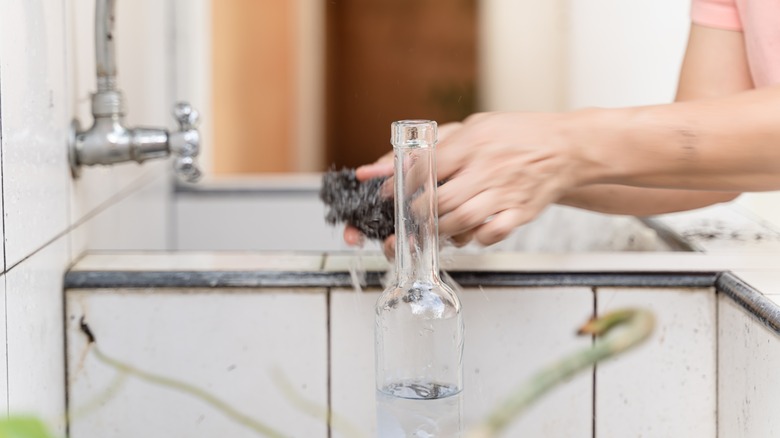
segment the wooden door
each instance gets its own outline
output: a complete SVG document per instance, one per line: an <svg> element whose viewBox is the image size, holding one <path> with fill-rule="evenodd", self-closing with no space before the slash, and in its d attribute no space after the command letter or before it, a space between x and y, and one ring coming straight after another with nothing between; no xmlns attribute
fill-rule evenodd
<svg viewBox="0 0 780 438"><path fill-rule="evenodd" d="M281 172L295 170L295 136L296 68L297 2L286 0L213 0L212 5L212 52L214 136L214 171L218 174L269 172Z"/></svg>
<svg viewBox="0 0 780 438"><path fill-rule="evenodd" d="M460 120L475 109L477 62L476 58L477 14L476 0L338 0L327 3L327 72L326 109L327 161L336 167L352 167L371 162L390 149L389 140L391 122L402 119L431 119L441 123Z"/></svg>

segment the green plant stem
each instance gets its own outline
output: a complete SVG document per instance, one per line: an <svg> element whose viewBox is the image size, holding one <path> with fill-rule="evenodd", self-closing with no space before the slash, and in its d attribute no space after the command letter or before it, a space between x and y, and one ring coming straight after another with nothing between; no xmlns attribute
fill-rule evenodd
<svg viewBox="0 0 780 438"><path fill-rule="evenodd" d="M136 377L147 382L170 388L190 395L210 405L235 421L254 431L265 436L273 438L285 438L285 435L262 423L240 412L225 402L211 394L199 388L184 382L147 372L112 358L106 355L99 349L95 343L91 344L95 357L101 362L120 371Z"/></svg>
<svg viewBox="0 0 780 438"><path fill-rule="evenodd" d="M339 431L344 436L350 438L363 438L365 437L351 422L331 411L326 407L306 399L299 394L283 373L279 370L274 370L274 379L284 394L293 405L300 410L313 417L321 420L328 424L335 430Z"/></svg>
<svg viewBox="0 0 780 438"><path fill-rule="evenodd" d="M592 347L575 353L553 364L538 372L507 399L484 421L466 435L469 438L489 438L497 436L521 413L543 395L556 386L574 375L598 362L626 351L646 340L652 332L655 324L653 314L644 310L627 309L610 313L601 318L591 321L580 329L579 334L590 334L604 337L596 340Z"/></svg>
<svg viewBox="0 0 780 438"><path fill-rule="evenodd" d="M121 389L128 376L127 372L118 372L106 388L88 402L68 414L68 422L85 415L97 409L102 404L108 400Z"/></svg>

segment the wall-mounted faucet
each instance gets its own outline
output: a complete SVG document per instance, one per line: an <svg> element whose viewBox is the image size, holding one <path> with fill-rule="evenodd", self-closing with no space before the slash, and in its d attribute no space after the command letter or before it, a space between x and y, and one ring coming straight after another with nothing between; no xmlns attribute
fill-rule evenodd
<svg viewBox="0 0 780 438"><path fill-rule="evenodd" d="M200 135L197 129L198 112L185 102L175 105L174 114L181 128L174 133L160 128L127 128L124 122L125 112L122 93L117 88L114 37L115 8L116 0L96 0L95 33L97 80L97 92L92 95L92 112L94 119L93 125L87 131L82 131L77 119L72 122L69 149L70 164L74 176L80 175L80 166L101 164L108 165L128 161L142 162L151 159L175 155L174 168L177 174L186 181L194 182L202 175L195 162L200 146Z"/></svg>

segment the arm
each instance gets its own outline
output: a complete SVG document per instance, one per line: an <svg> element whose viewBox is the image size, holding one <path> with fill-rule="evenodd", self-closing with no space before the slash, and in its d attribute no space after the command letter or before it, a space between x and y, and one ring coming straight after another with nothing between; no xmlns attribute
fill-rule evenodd
<svg viewBox="0 0 780 438"><path fill-rule="evenodd" d="M693 26L691 49L686 59L679 96L681 100L701 96L706 98L663 105L616 109L594 109L562 114L518 113L491 113L475 115L464 121L463 126L440 143L437 160L439 178L448 181L439 188L440 233L453 236L471 232L482 244L491 244L503 239L516 227L534 219L547 205L559 201L614 212L649 212L650 201L640 198L631 199L642 188L736 192L780 189L780 86L744 91L751 87L739 33ZM677 192L662 204L667 211L703 205L720 198L714 193L681 195ZM622 196L612 205L597 184L614 184L634 187L614 190L612 196ZM642 192L663 198L662 191ZM727 52L741 57L722 58ZM592 198L574 198L577 193ZM702 82L709 75L713 82ZM629 201L628 207L616 204Z"/></svg>
<svg viewBox="0 0 780 438"><path fill-rule="evenodd" d="M742 33L705 27L693 24L691 28L688 44L680 75L676 101L683 101L724 96L752 89L753 85L747 63ZM677 190L597 184L574 189L566 193L557 203L612 214L628 214L641 216L665 213L702 207L716 203L731 201L740 194L734 191L727 192L692 190Z"/></svg>
<svg viewBox="0 0 780 438"><path fill-rule="evenodd" d="M570 190L557 203L561 205L565 205L602 213L641 216L649 216L666 213L689 210L704 207L718 203L731 201L738 196L740 192L707 191L697 190L662 189L637 187L613 184L595 184Z"/></svg>
<svg viewBox="0 0 780 438"><path fill-rule="evenodd" d="M572 128L573 160L582 164L578 177L581 182L602 183L616 183L652 187L669 187L708 190L761 191L780 189L780 125L777 120L780 113L780 85L741 93L728 97L678 103L673 105L633 108L584 114L575 124L590 124ZM583 140L577 138L588 130L600 132L599 141L587 148L575 146ZM622 151L626 144L632 145L629 154Z"/></svg>

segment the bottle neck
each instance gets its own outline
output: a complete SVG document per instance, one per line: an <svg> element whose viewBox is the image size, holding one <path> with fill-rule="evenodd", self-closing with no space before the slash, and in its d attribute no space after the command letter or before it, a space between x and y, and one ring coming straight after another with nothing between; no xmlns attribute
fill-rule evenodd
<svg viewBox="0 0 780 438"><path fill-rule="evenodd" d="M432 282L439 282L437 209L435 156L433 146L396 147L394 148L395 158L396 265L399 284L417 281Z"/></svg>

